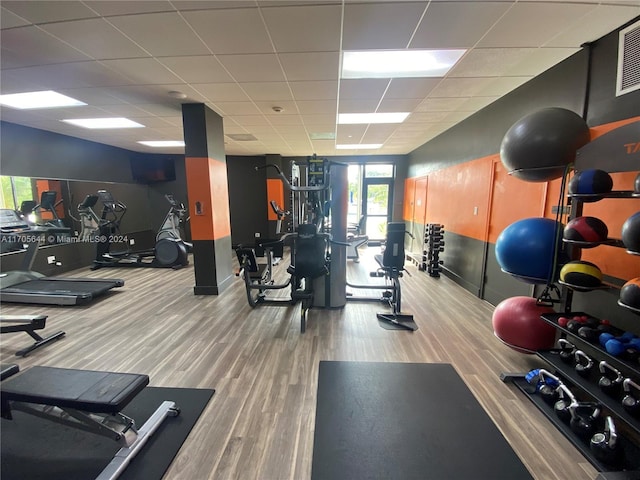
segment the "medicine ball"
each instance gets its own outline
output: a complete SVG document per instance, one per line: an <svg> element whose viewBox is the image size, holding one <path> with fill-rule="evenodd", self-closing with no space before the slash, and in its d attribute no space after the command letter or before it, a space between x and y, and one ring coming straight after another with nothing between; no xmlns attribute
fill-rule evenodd
<svg viewBox="0 0 640 480"><path fill-rule="evenodd" d="M556 330L553 326L541 319L540 315L554 312L553 308L537 304L536 298L518 296L506 299L497 305L492 316L492 323L495 335L510 347L521 353L532 353L538 350L551 348L555 343Z"/></svg>
<svg viewBox="0 0 640 480"><path fill-rule="evenodd" d="M636 253L640 253L640 212L637 212L627 219L624 223L622 229L622 241L627 250Z"/></svg>
<svg viewBox="0 0 640 480"><path fill-rule="evenodd" d="M621 290L619 299L620 303L627 307L640 311L640 276L625 283Z"/></svg>
<svg viewBox="0 0 640 480"><path fill-rule="evenodd" d="M602 281L602 273L598 266L590 262L578 260L576 261L572 261L564 265L560 272L560 280L569 285L587 289L599 287Z"/></svg>
<svg viewBox="0 0 640 480"><path fill-rule="evenodd" d="M579 195L593 195L609 193L613 187L613 181L610 175L606 171L595 169L589 169L577 173L571 180L568 187L570 194ZM598 201L602 197L595 196L591 198L584 198L583 201L588 202Z"/></svg>
<svg viewBox="0 0 640 480"><path fill-rule="evenodd" d="M551 219L543 218L527 218L515 222L503 230L496 241L495 252L497 260L502 270L527 283L545 284L553 272L554 256L554 244L556 248L555 252L560 252L562 247L561 236L563 225ZM565 263L563 254L558 260L558 264Z"/></svg>
<svg viewBox="0 0 640 480"><path fill-rule="evenodd" d="M601 242L607 240L608 234L608 229L605 223L598 218L587 216L581 216L570 221L565 228L563 234L563 238L566 240L582 242Z"/></svg>
<svg viewBox="0 0 640 480"><path fill-rule="evenodd" d="M523 117L510 127L503 138L500 149L501 161L512 175L523 180L533 182L542 182L561 177L567 165L575 161L576 151L590 141L590 133L586 122L578 114L566 109L553 107L539 110Z"/></svg>

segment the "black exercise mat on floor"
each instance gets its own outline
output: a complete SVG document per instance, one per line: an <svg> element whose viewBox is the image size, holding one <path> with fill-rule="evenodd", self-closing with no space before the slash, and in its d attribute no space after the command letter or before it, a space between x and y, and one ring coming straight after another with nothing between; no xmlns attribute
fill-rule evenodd
<svg viewBox="0 0 640 480"><path fill-rule="evenodd" d="M14 412L14 421L1 419L1 480L93 480L111 460L120 447L115 442L106 438L20 412ZM180 409L178 417L167 417L119 478L123 480L160 480L213 395L215 390L147 387L124 409L123 413L133 418L138 426L142 426L146 420L164 400L174 401Z"/></svg>
<svg viewBox="0 0 640 480"><path fill-rule="evenodd" d="M319 372L312 470L312 480L516 480L532 478L513 450L451 365L438 364L341 362L321 361Z"/></svg>

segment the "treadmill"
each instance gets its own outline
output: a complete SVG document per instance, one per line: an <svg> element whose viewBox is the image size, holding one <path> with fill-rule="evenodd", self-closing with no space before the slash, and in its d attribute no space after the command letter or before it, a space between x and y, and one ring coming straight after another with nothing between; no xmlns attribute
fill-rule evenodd
<svg viewBox="0 0 640 480"><path fill-rule="evenodd" d="M69 229L57 226L43 225L36 225L21 218L15 210L7 209L0 209L0 231L3 236L13 236L18 239L22 238L26 239L27 249L20 270L5 272L0 273L0 302L48 305L84 305L103 295L110 290L124 285L124 280L120 279L62 278L51 278L31 270L38 251L40 241L44 235L52 235L69 233Z"/></svg>

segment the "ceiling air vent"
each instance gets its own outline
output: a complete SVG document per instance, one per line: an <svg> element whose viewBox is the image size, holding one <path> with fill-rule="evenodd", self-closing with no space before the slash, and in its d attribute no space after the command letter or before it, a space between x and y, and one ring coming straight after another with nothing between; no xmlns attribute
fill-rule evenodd
<svg viewBox="0 0 640 480"><path fill-rule="evenodd" d="M616 95L618 96L640 89L640 20L632 25L620 31L619 38L618 63L618 70L616 90Z"/></svg>
<svg viewBox="0 0 640 480"><path fill-rule="evenodd" d="M256 141L257 139L256 137L251 134L246 134L240 133L238 134L226 134L227 137L235 141L239 142L252 141Z"/></svg>

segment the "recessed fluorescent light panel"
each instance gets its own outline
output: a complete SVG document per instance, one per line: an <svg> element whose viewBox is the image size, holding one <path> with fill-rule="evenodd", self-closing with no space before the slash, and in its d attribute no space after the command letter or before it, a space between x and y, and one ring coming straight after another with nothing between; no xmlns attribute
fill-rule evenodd
<svg viewBox="0 0 640 480"><path fill-rule="evenodd" d="M74 119L66 119L61 121L78 126L91 129L107 129L130 128L142 128L145 126L138 123L122 117L115 117L111 118L96 118Z"/></svg>
<svg viewBox="0 0 640 480"><path fill-rule="evenodd" d="M47 91L25 92L26 93L0 95L0 105L18 109L37 109L61 107L78 106L86 105L86 103L80 101L53 91L49 90Z"/></svg>
<svg viewBox="0 0 640 480"><path fill-rule="evenodd" d="M380 113L346 113L338 114L338 124L355 124L402 123L407 118L410 112L384 112Z"/></svg>
<svg viewBox="0 0 640 480"><path fill-rule="evenodd" d="M382 147L382 144L338 144L337 146L336 144L336 149L378 149Z"/></svg>
<svg viewBox="0 0 640 480"><path fill-rule="evenodd" d="M348 79L369 78L399 78L422 77L443 77L467 51L463 49L448 49L446 50L410 50L358 51L347 51L343 52L342 73L342 78Z"/></svg>
<svg viewBox="0 0 640 480"><path fill-rule="evenodd" d="M151 147L163 148L168 147L185 147L185 143L182 141L167 140L169 141L138 141L138 143Z"/></svg>

